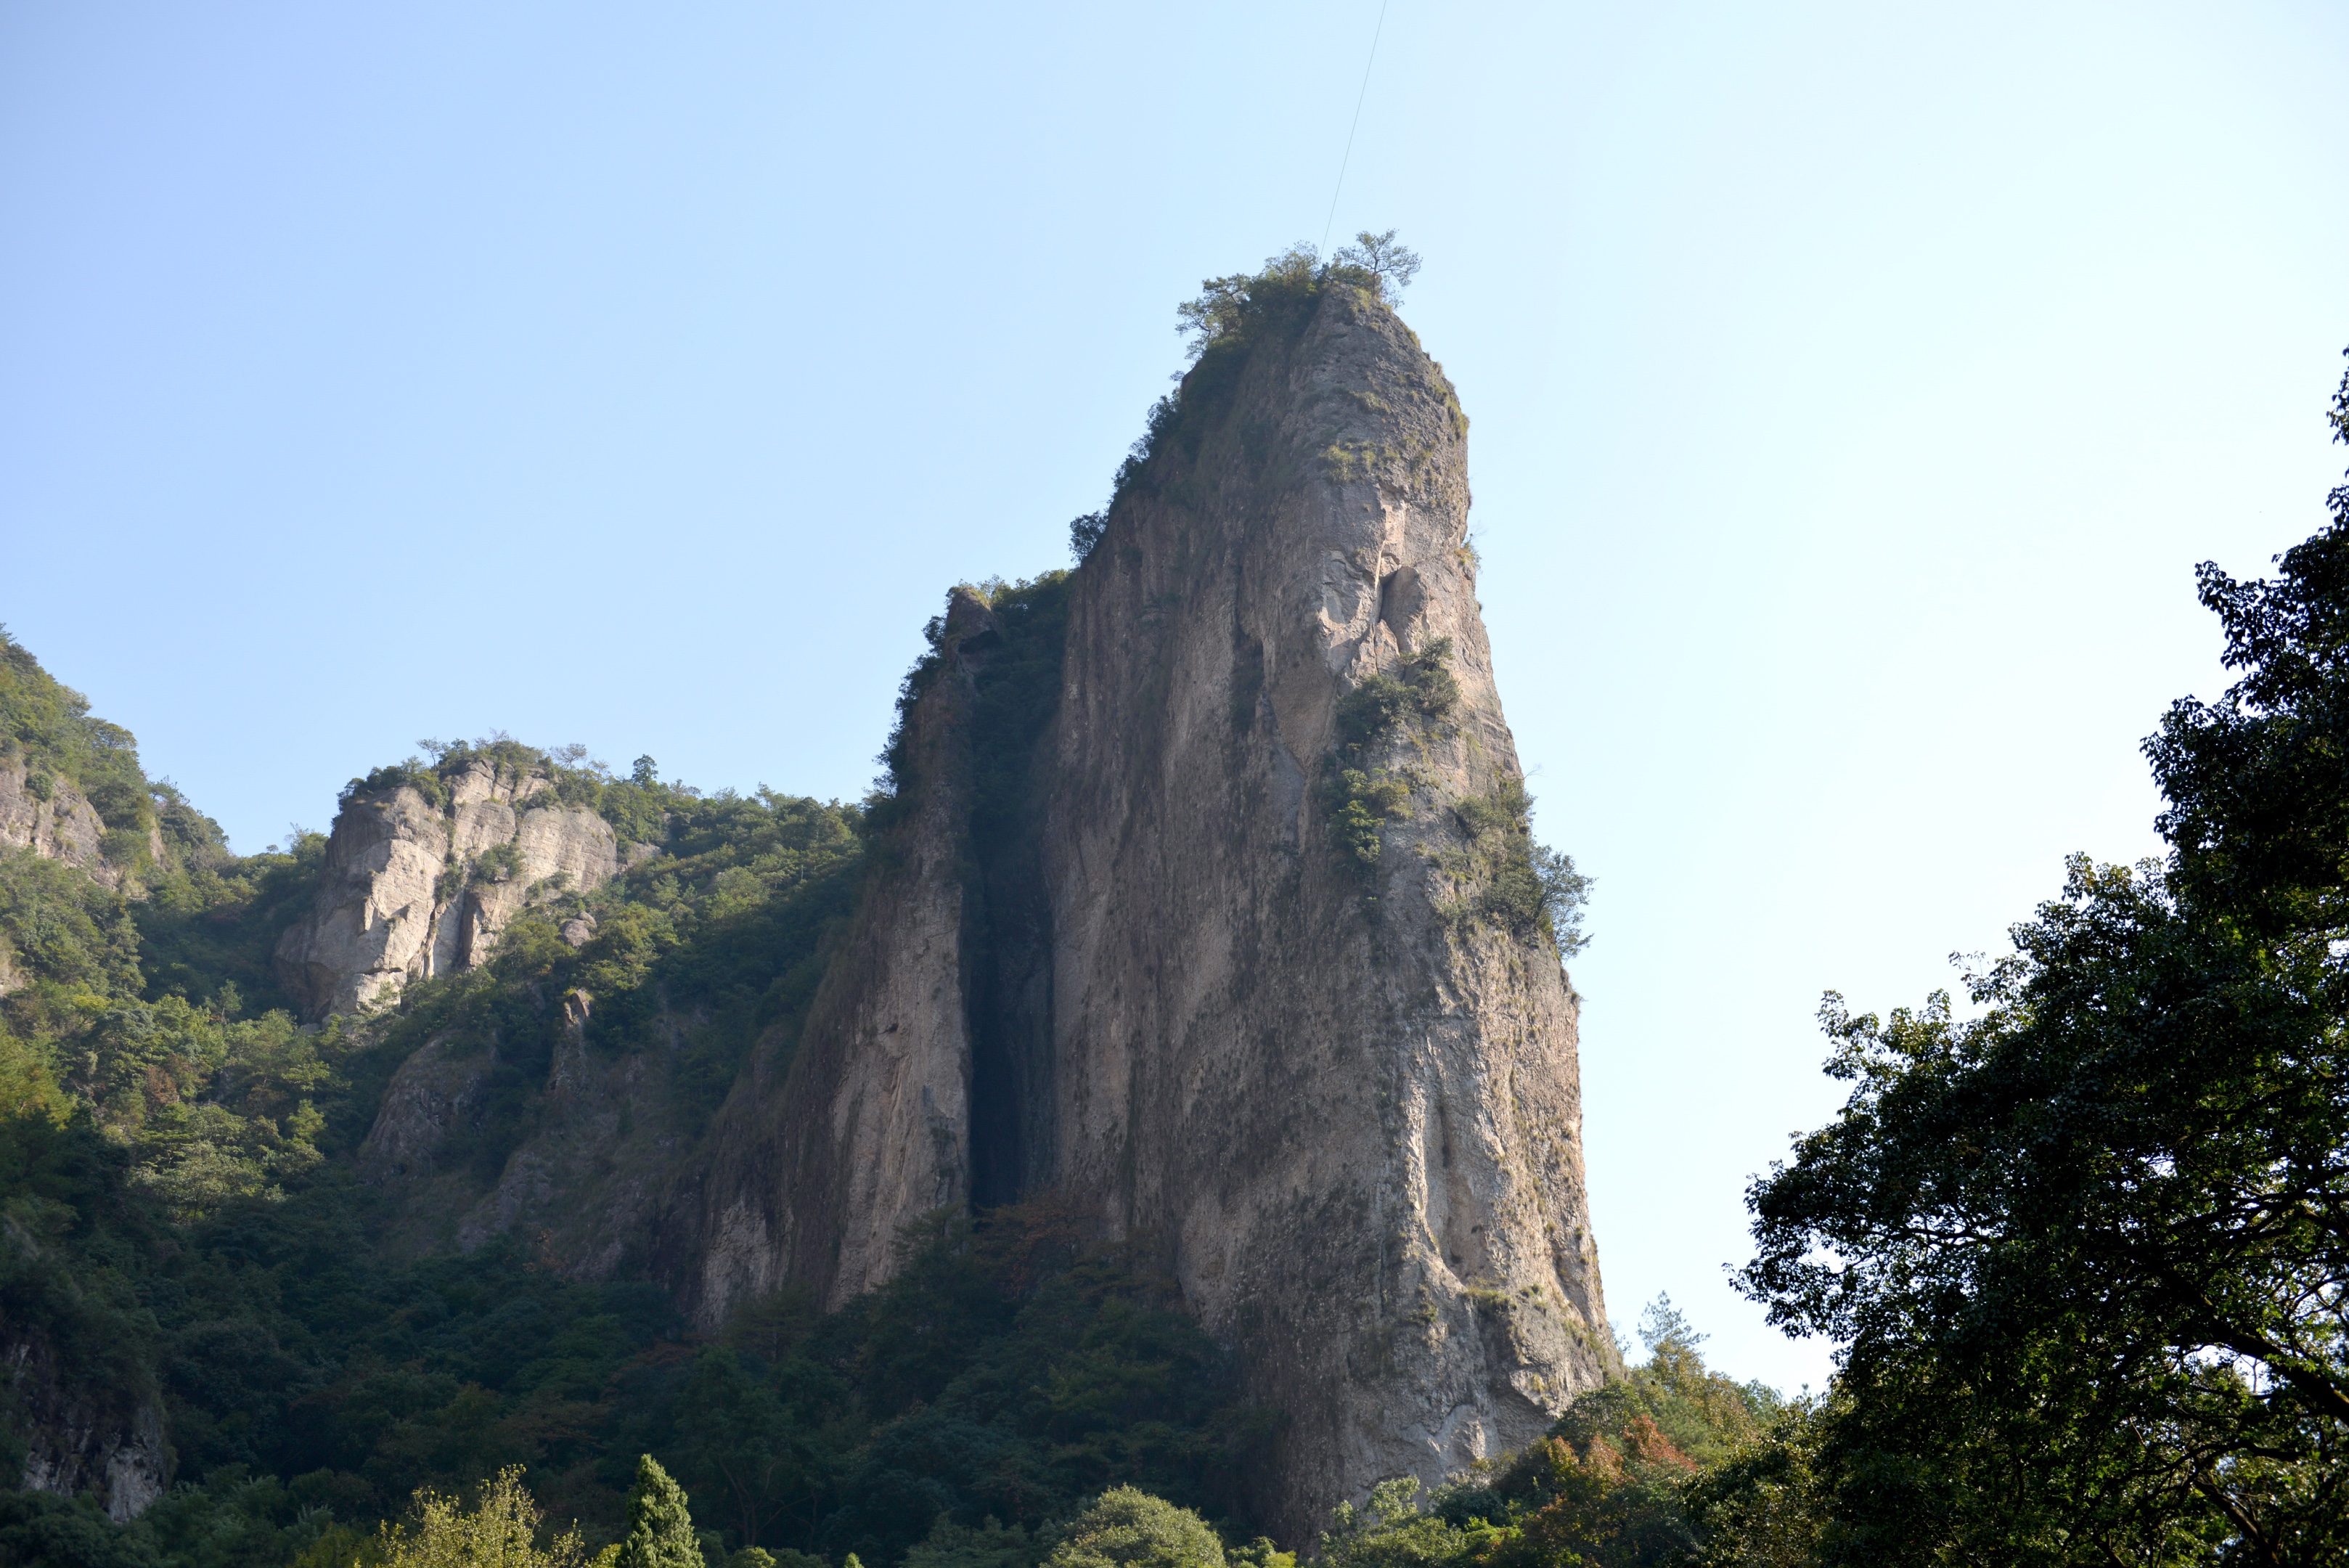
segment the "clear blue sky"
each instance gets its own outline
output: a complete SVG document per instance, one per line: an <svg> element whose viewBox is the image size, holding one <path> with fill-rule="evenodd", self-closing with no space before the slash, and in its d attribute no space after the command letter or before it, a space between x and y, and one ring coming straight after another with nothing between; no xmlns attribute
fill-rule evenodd
<svg viewBox="0 0 2349 1568"><path fill-rule="evenodd" d="M1179 357L1172 307L1199 282L1322 233L1379 4L977 6L13 4L0 21L0 618L251 849L328 817L342 781L433 737L504 730L696 782L854 796L872 776L895 682L950 582L1061 565L1066 519L1092 506ZM2057 886L2067 850L2127 859L2154 846L2137 742L2172 696L2223 684L2189 572L2205 556L2246 572L2313 529L2344 461L2320 417L2349 340L2349 9L2335 4L1392 5L1335 227L1396 226L1428 259L1405 308L1468 409L1485 612L1544 833L1598 877L1592 950L1578 963L1597 1235L1619 1324L1668 1288L1738 1375L1819 1382L1826 1352L1776 1337L1723 1280L1744 1251L1742 1184L1836 1104L1811 1015L1827 986L1872 1009L1914 1001Z"/></svg>

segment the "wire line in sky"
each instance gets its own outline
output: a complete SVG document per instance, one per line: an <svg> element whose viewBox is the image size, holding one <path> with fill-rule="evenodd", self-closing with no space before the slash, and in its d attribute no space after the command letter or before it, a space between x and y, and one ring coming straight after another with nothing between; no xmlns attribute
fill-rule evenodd
<svg viewBox="0 0 2349 1568"><path fill-rule="evenodd" d="M1383 26L1388 0L1381 0L1381 5L1347 141L1320 246L1321 250L1326 252L1330 232L1334 223L1334 215L1342 190L1343 182L1350 159L1350 151L1358 128L1361 114Z"/></svg>

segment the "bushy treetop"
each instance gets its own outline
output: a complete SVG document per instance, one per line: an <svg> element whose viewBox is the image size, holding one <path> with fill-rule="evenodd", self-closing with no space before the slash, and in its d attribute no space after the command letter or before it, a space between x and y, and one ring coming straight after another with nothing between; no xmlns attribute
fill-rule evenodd
<svg viewBox="0 0 2349 1568"><path fill-rule="evenodd" d="M640 1456L634 1486L627 1500L627 1532L619 1546L616 1568L706 1568L688 1508L687 1494L650 1454Z"/></svg>
<svg viewBox="0 0 2349 1568"><path fill-rule="evenodd" d="M1220 1539L1199 1515L1128 1485L1109 1489L1071 1523L1064 1537L1047 1560L1047 1568L1225 1568L1226 1557Z"/></svg>

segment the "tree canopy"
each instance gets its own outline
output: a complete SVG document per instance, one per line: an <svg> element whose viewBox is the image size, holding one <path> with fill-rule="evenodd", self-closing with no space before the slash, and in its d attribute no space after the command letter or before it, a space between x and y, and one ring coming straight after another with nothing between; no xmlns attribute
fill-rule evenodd
<svg viewBox="0 0 2349 1568"><path fill-rule="evenodd" d="M1849 1345L1818 1461L1833 1522L1824 1544L1830 1563L2319 1563L2349 1556L2349 485L2331 493L2331 525L2281 557L2274 579L2243 582L2206 563L2198 576L2240 679L2218 702L2178 701L2145 748L2166 799L2167 857L2128 868L2074 859L2063 894L2013 929L2013 954L1967 977L1971 1013L1942 994L1879 1020L1828 997L1821 1017L1837 1046L1828 1071L1856 1085L1841 1114L1750 1191L1758 1251L1743 1280L1779 1323ZM2331 417L2349 441L2349 377Z"/></svg>

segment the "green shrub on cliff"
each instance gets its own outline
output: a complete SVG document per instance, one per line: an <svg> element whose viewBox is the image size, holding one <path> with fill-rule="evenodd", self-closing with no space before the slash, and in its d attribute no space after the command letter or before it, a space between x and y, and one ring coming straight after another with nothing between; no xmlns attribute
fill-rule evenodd
<svg viewBox="0 0 2349 1568"><path fill-rule="evenodd" d="M1580 926L1592 879L1578 872L1570 857L1537 843L1531 833L1532 799L1521 776L1504 779L1489 794L1456 801L1454 809L1471 837L1467 849L1447 858L1447 869L1475 891L1454 908L1459 919L1488 918L1523 936L1543 935L1554 942L1561 958L1571 958L1588 944Z"/></svg>
<svg viewBox="0 0 2349 1568"><path fill-rule="evenodd" d="M109 828L143 829L155 820L147 782L139 762L135 740L129 731L91 715L89 699L52 678L29 651L0 625L0 761L24 765L30 780L41 781L35 793L47 799L49 780L62 776L88 799Z"/></svg>
<svg viewBox="0 0 2349 1568"><path fill-rule="evenodd" d="M140 969L140 918L168 929L175 917L159 895L137 903L100 886L76 867L16 849L0 853L0 943L14 979L0 1001L0 1117L43 1116L60 1124L78 1116L126 1153L128 1179L160 1196L182 1219L210 1212L232 1196L276 1194L284 1179L315 1167L341 1036L302 1033L282 1010L250 1014L235 981L219 975L202 1002L149 988Z"/></svg>
<svg viewBox="0 0 2349 1568"><path fill-rule="evenodd" d="M1421 740L1447 729L1460 691L1449 667L1453 644L1443 638L1403 660L1394 673L1374 672L1338 701L1334 724L1337 743L1325 765L1320 800L1332 839L1365 874L1376 867L1382 850L1381 825L1403 818L1419 783L1412 769L1382 766L1375 760L1399 741Z"/></svg>

